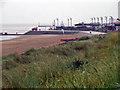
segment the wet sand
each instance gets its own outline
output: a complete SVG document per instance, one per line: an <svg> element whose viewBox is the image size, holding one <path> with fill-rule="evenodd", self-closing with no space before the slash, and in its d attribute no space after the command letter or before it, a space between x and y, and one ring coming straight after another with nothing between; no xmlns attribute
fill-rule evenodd
<svg viewBox="0 0 120 90"><path fill-rule="evenodd" d="M2 50L2 55L1 53L0 56L5 56L9 54L15 53L17 54L21 54L25 52L25 51L30 49L33 48L38 49L42 47L53 46L61 43L65 43L63 42L61 42L60 39L69 38L75 38L79 37L86 36L85 34L75 34L71 35L24 35L20 37L14 39L8 40L0 41L1 46L2 44L2 49L0 47L0 50Z"/></svg>

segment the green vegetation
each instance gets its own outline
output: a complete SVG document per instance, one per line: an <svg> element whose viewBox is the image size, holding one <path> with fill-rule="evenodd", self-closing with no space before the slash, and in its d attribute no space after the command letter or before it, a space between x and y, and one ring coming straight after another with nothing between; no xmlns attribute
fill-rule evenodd
<svg viewBox="0 0 120 90"><path fill-rule="evenodd" d="M1 57L0 59L8 59L13 58L17 55L15 54L10 54L7 56Z"/></svg>
<svg viewBox="0 0 120 90"><path fill-rule="evenodd" d="M87 36L86 37L76 38L80 41L81 40L87 40L91 38Z"/></svg>
<svg viewBox="0 0 120 90"><path fill-rule="evenodd" d="M2 79L3 88L115 88L119 87L119 83L118 75L120 75L120 73L118 73L118 66L120 66L118 62L118 32L114 32L116 33L110 33L106 35L97 35L93 36L89 39L83 40L80 39L80 41L68 42L64 44L55 46L53 47L41 48L37 50L35 49L31 49L23 54L21 55L16 55L10 58L7 58L7 57L3 59L3 81Z"/></svg>

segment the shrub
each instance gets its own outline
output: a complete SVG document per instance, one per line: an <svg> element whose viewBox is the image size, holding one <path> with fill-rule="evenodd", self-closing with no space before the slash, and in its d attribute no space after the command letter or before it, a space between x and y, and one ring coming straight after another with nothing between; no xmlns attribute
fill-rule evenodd
<svg viewBox="0 0 120 90"><path fill-rule="evenodd" d="M34 52L35 52L37 51L33 48L31 48L31 49L25 52L24 55L29 55Z"/></svg>
<svg viewBox="0 0 120 90"><path fill-rule="evenodd" d="M79 58L75 58L75 60L69 63L67 63L67 67L71 69L75 69L73 70L78 69L82 69L84 66L85 65L89 63L88 60L80 60Z"/></svg>
<svg viewBox="0 0 120 90"><path fill-rule="evenodd" d="M87 40L91 38L87 36L84 37L78 38L76 38L80 41L83 40Z"/></svg>
<svg viewBox="0 0 120 90"><path fill-rule="evenodd" d="M2 57L2 59L8 59L16 57L16 54L10 54L7 56Z"/></svg>

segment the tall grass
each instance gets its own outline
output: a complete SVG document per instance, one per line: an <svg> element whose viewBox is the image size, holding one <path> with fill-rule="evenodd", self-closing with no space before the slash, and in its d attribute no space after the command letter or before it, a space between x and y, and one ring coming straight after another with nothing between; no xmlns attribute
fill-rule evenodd
<svg viewBox="0 0 120 90"><path fill-rule="evenodd" d="M92 36L90 39L71 42L69 42L63 45L59 45L52 47L45 48L41 48L37 50L33 49L31 49L23 54L21 55L16 55L16 56L12 58L8 58L3 60L3 88L117 88L119 84L118 77L118 48L118 32L114 33L112 33L105 35L100 35ZM82 67L80 68L74 66L76 61L74 60L79 58L82 62L89 62L86 64L82 65Z"/></svg>

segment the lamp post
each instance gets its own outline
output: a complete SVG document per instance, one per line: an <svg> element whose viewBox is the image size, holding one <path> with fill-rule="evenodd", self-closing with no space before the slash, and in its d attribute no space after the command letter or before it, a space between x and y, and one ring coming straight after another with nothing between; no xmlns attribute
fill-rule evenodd
<svg viewBox="0 0 120 90"><path fill-rule="evenodd" d="M55 29L55 19L54 21L54 31Z"/></svg>
<svg viewBox="0 0 120 90"><path fill-rule="evenodd" d="M107 16L105 16L106 24L106 33L107 31Z"/></svg>
<svg viewBox="0 0 120 90"><path fill-rule="evenodd" d="M97 18L93 17L94 21L94 25L96 23L96 19Z"/></svg>
<svg viewBox="0 0 120 90"><path fill-rule="evenodd" d="M93 22L94 30L96 30L95 23L96 23L96 19L97 18L93 17Z"/></svg>
<svg viewBox="0 0 120 90"><path fill-rule="evenodd" d="M113 27L113 18L114 17L110 16L110 22Z"/></svg>
<svg viewBox="0 0 120 90"><path fill-rule="evenodd" d="M68 20L68 27L69 25L69 18Z"/></svg>
<svg viewBox="0 0 120 90"><path fill-rule="evenodd" d="M97 16L97 22L99 25L99 18Z"/></svg>
<svg viewBox="0 0 120 90"><path fill-rule="evenodd" d="M103 30L103 17L99 17L101 18L101 22L102 32Z"/></svg>
<svg viewBox="0 0 120 90"><path fill-rule="evenodd" d="M70 18L71 24L72 27L72 18Z"/></svg>
<svg viewBox="0 0 120 90"><path fill-rule="evenodd" d="M101 21L101 25L103 25L103 17L100 17Z"/></svg>
<svg viewBox="0 0 120 90"><path fill-rule="evenodd" d="M92 24L93 26L93 18L91 18Z"/></svg>
<svg viewBox="0 0 120 90"><path fill-rule="evenodd" d="M111 25L112 26L112 30L115 30L114 23L114 19L111 15L110 17Z"/></svg>
<svg viewBox="0 0 120 90"><path fill-rule="evenodd" d="M105 16L106 24L107 27L107 16Z"/></svg>
<svg viewBox="0 0 120 90"><path fill-rule="evenodd" d="M99 30L99 17L97 17L97 22L98 26L97 24L97 30Z"/></svg>
<svg viewBox="0 0 120 90"><path fill-rule="evenodd" d="M92 23L91 21L92 30L93 28L93 18L91 18Z"/></svg>
<svg viewBox="0 0 120 90"><path fill-rule="evenodd" d="M57 26L59 26L59 23L58 18L56 18L57 22Z"/></svg>

